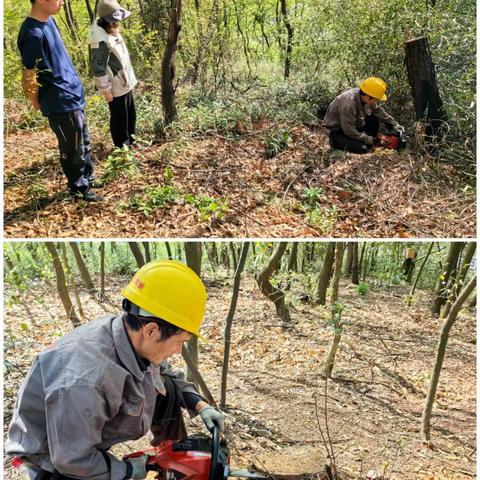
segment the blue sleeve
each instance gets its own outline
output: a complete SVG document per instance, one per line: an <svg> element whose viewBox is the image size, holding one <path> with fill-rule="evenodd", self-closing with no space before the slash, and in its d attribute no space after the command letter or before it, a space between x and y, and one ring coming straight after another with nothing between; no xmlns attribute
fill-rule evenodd
<svg viewBox="0 0 480 480"><path fill-rule="evenodd" d="M188 409L194 411L195 409L196 404L203 399L201 396L192 392L183 392L183 397L186 405Z"/></svg>
<svg viewBox="0 0 480 480"><path fill-rule="evenodd" d="M27 69L37 68L41 70L47 68L45 61L45 56L43 48L43 32L36 30L32 30L23 40L20 46L20 50L23 66Z"/></svg>

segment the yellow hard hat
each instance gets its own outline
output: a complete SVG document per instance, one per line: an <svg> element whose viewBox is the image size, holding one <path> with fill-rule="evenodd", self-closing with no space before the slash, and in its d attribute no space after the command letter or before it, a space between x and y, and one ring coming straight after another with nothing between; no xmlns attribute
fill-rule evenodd
<svg viewBox="0 0 480 480"><path fill-rule="evenodd" d="M200 335L199 331L202 324L206 303L206 290L201 280L195 272L185 265L179 262L171 260L160 260L147 263L136 273L130 282L121 292L124 297L134 304L161 319L191 333L205 341L207 340Z"/></svg>
<svg viewBox="0 0 480 480"><path fill-rule="evenodd" d="M387 84L380 78L376 77L370 77L361 82L359 88L365 93L370 96L379 100L386 101L387 97L385 93L387 88Z"/></svg>

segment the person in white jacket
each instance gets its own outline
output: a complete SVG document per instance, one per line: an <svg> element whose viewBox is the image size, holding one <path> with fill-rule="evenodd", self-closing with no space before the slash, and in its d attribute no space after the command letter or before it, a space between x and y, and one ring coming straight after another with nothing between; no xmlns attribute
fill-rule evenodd
<svg viewBox="0 0 480 480"><path fill-rule="evenodd" d="M89 34L90 62L90 69L94 79L95 85L99 92L107 100L110 111L110 129L113 142L115 146L121 148L125 146L129 148L135 144L136 113L133 90L137 82L126 44L120 32L120 22L132 14L120 6L116 0L100 0L97 10L98 19L92 23Z"/></svg>

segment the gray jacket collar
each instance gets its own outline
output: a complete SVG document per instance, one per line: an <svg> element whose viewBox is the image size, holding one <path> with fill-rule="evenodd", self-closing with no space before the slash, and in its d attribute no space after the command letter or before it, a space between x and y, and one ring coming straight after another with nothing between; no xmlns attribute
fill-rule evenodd
<svg viewBox="0 0 480 480"><path fill-rule="evenodd" d="M112 334L116 350L120 360L123 364L125 368L141 381L143 381L144 375L140 368L134 352L129 340L123 321L123 315L119 315L114 318L112 322Z"/></svg>

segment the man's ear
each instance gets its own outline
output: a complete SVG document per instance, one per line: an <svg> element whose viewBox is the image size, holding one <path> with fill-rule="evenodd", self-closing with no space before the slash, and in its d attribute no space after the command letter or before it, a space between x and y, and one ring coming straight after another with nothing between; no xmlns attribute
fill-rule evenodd
<svg viewBox="0 0 480 480"><path fill-rule="evenodd" d="M158 327L156 323L154 322L150 322L146 324L143 331L144 331L144 335L147 337L151 337L155 335L158 331Z"/></svg>

